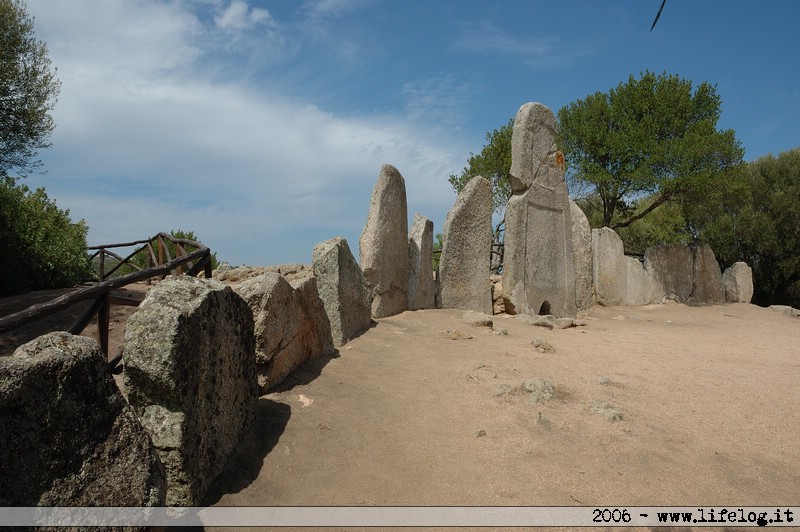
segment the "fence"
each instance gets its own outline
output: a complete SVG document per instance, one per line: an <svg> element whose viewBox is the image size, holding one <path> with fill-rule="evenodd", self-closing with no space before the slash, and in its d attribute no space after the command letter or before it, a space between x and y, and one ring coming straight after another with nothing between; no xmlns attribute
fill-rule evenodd
<svg viewBox="0 0 800 532"><path fill-rule="evenodd" d="M149 282L155 277L165 277L173 272L180 276L186 268L186 275L197 276L202 270L206 278L211 278L211 252L206 246L192 240L176 238L166 233L160 233L149 239L132 242L89 247L88 250L97 250L88 260L93 260L98 257L98 283L92 286L81 288L47 302L35 305L16 313L0 318L0 333L6 332L62 310L79 302L94 299L93 303L69 330L71 334L80 334L96 315L101 349L107 356L108 348L110 305L114 303L129 305L138 305L138 301L111 295L111 291L142 280ZM136 250L124 258L109 249L129 246L142 244ZM107 279L125 264L137 271ZM146 253L146 268L140 267L131 260L140 253ZM115 258L119 261L110 271L105 272L105 260L107 256ZM109 368L115 372L121 360L121 355L109 361ZM172 257L167 242L171 242L176 250L175 257Z"/></svg>

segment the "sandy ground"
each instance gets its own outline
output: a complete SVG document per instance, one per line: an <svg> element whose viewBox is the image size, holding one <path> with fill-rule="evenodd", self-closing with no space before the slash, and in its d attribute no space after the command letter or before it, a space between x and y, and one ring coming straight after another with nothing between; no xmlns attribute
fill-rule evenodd
<svg viewBox="0 0 800 532"><path fill-rule="evenodd" d="M585 318L586 326L556 331L534 326L508 316L495 316L493 327L474 327L457 309L410 312L379 320L376 326L341 348L338 356L314 360L294 373L277 391L259 399L257 421L210 490L205 503L228 506L360 505L753 506L796 506L800 504L800 386L800 320L747 304L694 307L671 304L640 307L595 307ZM552 400L536 404L521 384L538 376L553 383L556 393ZM125 306L112 311L111 352L123 336ZM553 352L538 352L531 343L536 338Z"/></svg>

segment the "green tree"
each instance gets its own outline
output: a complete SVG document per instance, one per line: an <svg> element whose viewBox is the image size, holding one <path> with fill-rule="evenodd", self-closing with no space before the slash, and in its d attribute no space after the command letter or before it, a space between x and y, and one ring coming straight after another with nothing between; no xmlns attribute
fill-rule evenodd
<svg viewBox="0 0 800 532"><path fill-rule="evenodd" d="M450 175L449 180L456 192L460 192L473 177L482 176L490 181L492 196L492 207L495 212L502 210L506 205L511 194L511 189L509 173L511 165L511 145L513 125L513 118L508 123L486 134L487 143L478 155L471 153L468 159L468 164L459 175Z"/></svg>
<svg viewBox="0 0 800 532"><path fill-rule="evenodd" d="M443 233L436 233L435 236L432 249L432 271L438 271L441 256L441 252L443 248Z"/></svg>
<svg viewBox="0 0 800 532"><path fill-rule="evenodd" d="M91 274L86 253L86 236L88 228L83 220L73 224L69 217L69 211L59 209L54 201L49 198L42 187L32 192L27 186L17 184L10 177L2 177L0 181L0 270L3 274L0 278L0 295L12 295L32 290L69 287L89 278Z"/></svg>
<svg viewBox="0 0 800 532"><path fill-rule="evenodd" d="M668 202L691 202L701 200L711 193L741 164L743 151L732 130L716 130L720 113L721 99L713 85L703 82L693 90L691 81L667 74L656 75L646 70L638 80L633 76L607 93L598 92L566 106L559 111L560 132L558 144L564 153L573 179L591 184L602 204L602 225L614 228L626 227ZM634 209L635 201L648 196L652 199L644 209Z"/></svg>
<svg viewBox="0 0 800 532"><path fill-rule="evenodd" d="M761 305L784 304L800 307L800 147L775 156L769 155L746 165L737 187L725 195L699 204L686 211L702 240L710 244L724 268L738 261L745 261L753 270L755 292L753 302Z"/></svg>
<svg viewBox="0 0 800 532"><path fill-rule="evenodd" d="M625 253L642 254L649 248L661 244L691 244L695 239L685 215L683 206L676 203L666 203L658 209L651 211L649 215L628 226L615 229L624 244ZM596 194L576 201L586 215L591 227L602 227L603 215L602 201ZM635 214L650 207L654 200L654 197L646 197L633 201L630 212Z"/></svg>
<svg viewBox="0 0 800 532"><path fill-rule="evenodd" d="M34 37L34 19L27 14L24 3L20 0L0 0L0 175L8 175L12 170L22 177L41 166L41 161L36 159L38 150L50 146L49 139L55 123L49 113L55 104L60 88L60 82L56 76L56 69L52 66L45 43Z"/></svg>

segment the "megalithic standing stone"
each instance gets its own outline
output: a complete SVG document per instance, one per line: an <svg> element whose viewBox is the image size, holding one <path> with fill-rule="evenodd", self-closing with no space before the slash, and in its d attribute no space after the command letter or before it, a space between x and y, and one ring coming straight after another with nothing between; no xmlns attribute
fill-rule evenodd
<svg viewBox="0 0 800 532"><path fill-rule="evenodd" d="M432 265L433 231L433 222L416 212L408 239L408 310L430 309L435 307L435 289Z"/></svg>
<svg viewBox="0 0 800 532"><path fill-rule="evenodd" d="M372 317L377 318L388 317L405 311L408 307L408 257L407 201L404 178L396 168L388 164L383 164L372 195L368 219L360 238L359 246L361 265L366 283L372 295Z"/></svg>
<svg viewBox="0 0 800 532"><path fill-rule="evenodd" d="M491 217L492 213L490 184L485 178L478 176L467 183L458 196L453 208L447 215L443 232L444 240L440 263L441 282L440 286L442 307L469 310L492 314L491 284L489 274L492 237Z"/></svg>
<svg viewBox="0 0 800 532"><path fill-rule="evenodd" d="M503 280L505 309L509 314L550 314L561 317L574 317L576 313L575 267L571 232L572 226L569 198L564 177L565 172L563 155L556 149L557 121L551 110L541 103L527 103L520 108L516 116L512 132L512 150L511 183L513 194L507 205Z"/></svg>

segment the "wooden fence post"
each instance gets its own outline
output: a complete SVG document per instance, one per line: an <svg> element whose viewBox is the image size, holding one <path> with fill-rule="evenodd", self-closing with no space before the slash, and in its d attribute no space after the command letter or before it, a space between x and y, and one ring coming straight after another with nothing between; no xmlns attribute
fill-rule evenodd
<svg viewBox="0 0 800 532"><path fill-rule="evenodd" d="M101 248L100 250L99 257L99 269L98 276L99 282L103 282L105 280L104 275L105 250Z"/></svg>
<svg viewBox="0 0 800 532"><path fill-rule="evenodd" d="M110 314L110 295L107 291L102 297L102 305L98 313L97 321L98 325L98 331L101 349L105 355L108 355L109 349L109 336Z"/></svg>

